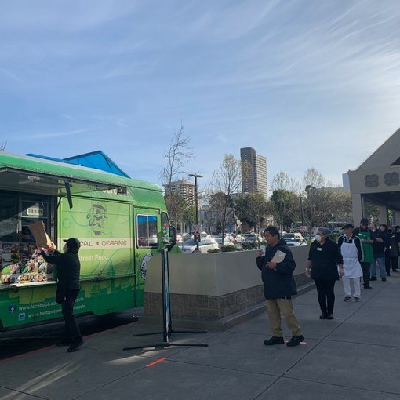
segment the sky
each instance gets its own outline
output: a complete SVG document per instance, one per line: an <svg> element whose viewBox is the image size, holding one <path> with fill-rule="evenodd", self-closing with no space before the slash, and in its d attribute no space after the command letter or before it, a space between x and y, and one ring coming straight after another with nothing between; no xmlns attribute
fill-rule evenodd
<svg viewBox="0 0 400 400"><path fill-rule="evenodd" d="M240 158L240 148L250 146L267 159L269 189L274 175L281 171L299 180L307 168L314 167L335 184L342 184L342 173L356 168L400 126L400 2L396 0L202 0L57 0L4 0L0 4L0 144L6 142L6 151L20 154L33 153L62 158L101 149L133 178L159 183L160 172L165 165L164 155L174 134L183 122L194 156L185 166L186 172L202 174L204 184L228 153Z"/></svg>

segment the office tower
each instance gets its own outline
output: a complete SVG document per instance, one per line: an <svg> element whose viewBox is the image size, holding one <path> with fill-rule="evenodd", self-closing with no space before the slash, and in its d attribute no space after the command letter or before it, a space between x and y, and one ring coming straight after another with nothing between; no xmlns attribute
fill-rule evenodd
<svg viewBox="0 0 400 400"><path fill-rule="evenodd" d="M240 149L241 154L242 168L242 193L258 192L262 193L266 199L268 194L267 187L267 164L266 159L264 156L257 154L255 149L251 147L245 147Z"/></svg>

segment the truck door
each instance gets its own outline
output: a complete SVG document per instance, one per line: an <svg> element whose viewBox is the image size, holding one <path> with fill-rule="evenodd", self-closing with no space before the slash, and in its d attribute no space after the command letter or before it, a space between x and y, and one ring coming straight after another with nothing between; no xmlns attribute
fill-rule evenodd
<svg viewBox="0 0 400 400"><path fill-rule="evenodd" d="M137 307L143 307L144 303L144 287L146 279L148 261L157 253L160 246L161 228L161 214L159 209L141 208L135 207L134 212L134 230L133 234L135 254L135 272L136 280L135 284L136 304Z"/></svg>

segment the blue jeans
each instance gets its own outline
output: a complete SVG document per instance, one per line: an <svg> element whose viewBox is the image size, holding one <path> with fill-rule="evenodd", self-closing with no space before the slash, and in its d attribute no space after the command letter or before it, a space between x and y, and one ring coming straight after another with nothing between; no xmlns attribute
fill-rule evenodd
<svg viewBox="0 0 400 400"><path fill-rule="evenodd" d="M378 264L380 269L380 278L386 278L385 258L384 256L380 257L375 257L374 255L373 262L370 267L370 269L371 277L376 278L376 264Z"/></svg>

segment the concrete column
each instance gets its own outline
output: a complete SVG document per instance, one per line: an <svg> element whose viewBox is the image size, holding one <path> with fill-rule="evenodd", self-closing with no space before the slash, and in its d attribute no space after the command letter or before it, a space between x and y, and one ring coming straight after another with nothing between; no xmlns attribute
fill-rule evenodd
<svg viewBox="0 0 400 400"><path fill-rule="evenodd" d="M388 219L387 212L387 207L385 206L379 206L379 223L382 224L387 224L387 217Z"/></svg>
<svg viewBox="0 0 400 400"><path fill-rule="evenodd" d="M352 207L353 221L355 226L357 226L364 215L363 207L362 194L352 193Z"/></svg>
<svg viewBox="0 0 400 400"><path fill-rule="evenodd" d="M396 211L394 214L394 219L395 225L396 225L400 226L400 211Z"/></svg>

